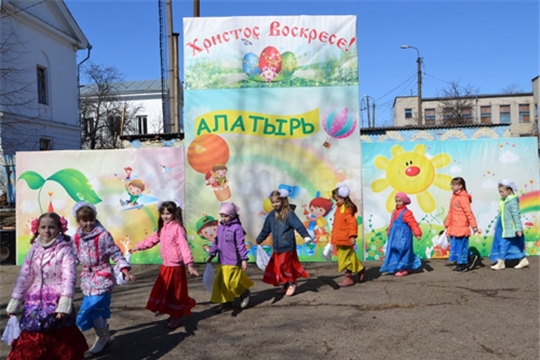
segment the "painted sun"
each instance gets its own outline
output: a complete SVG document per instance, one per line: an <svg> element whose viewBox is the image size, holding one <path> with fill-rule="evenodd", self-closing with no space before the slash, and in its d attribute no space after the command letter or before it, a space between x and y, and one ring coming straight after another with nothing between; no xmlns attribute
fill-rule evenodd
<svg viewBox="0 0 540 360"><path fill-rule="evenodd" d="M391 150L393 158L390 160L383 156L377 156L374 160L374 165L378 168L386 171L385 178L379 179L372 182L371 187L374 192L380 192L384 190L389 186L394 189L387 199L386 204L386 208L390 213L395 207L394 200L396 193L400 191L404 192L409 195L416 195L417 200L420 207L424 212L429 213L435 210L436 205L434 197L427 191L432 184L444 190L450 190L450 184L452 177L445 174L437 174L435 170L446 166L452 161L448 154L442 153L435 156L430 160L425 155L426 150L425 145L419 144L410 152L405 152L403 148L399 145L393 146Z"/></svg>

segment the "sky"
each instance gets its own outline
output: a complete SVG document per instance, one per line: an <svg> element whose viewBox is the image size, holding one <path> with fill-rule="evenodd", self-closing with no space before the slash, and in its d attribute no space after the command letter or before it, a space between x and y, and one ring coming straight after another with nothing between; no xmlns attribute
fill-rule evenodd
<svg viewBox="0 0 540 360"><path fill-rule="evenodd" d="M540 14L539 2L535 0L515 1L458 0L450 1L430 0L420 1L386 0L367 1L361 0L336 1L330 0L276 0L272 1L200 0L200 17L327 15L357 15L357 41L359 61L359 90L365 119L365 100L368 95L370 103L376 105L375 126L392 126L392 107L395 97L417 95L417 53L415 49L401 49L400 45L410 45L417 48L422 59L422 98L439 96L453 82L476 90L478 94L496 94L510 89L515 92L532 92L532 79L540 74L539 24ZM76 20L92 46L90 61L117 68L127 81L157 79L160 75L158 0L64 0ZM172 0L173 12L173 29L180 34L179 44L183 44L182 31L182 18L193 16L193 0ZM179 45L180 75L182 79L183 46ZM87 51L78 52L78 62L86 57Z"/></svg>

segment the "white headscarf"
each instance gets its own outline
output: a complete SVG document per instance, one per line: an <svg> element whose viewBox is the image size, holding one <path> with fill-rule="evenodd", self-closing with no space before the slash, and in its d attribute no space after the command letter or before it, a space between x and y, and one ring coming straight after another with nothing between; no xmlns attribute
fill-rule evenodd
<svg viewBox="0 0 540 360"><path fill-rule="evenodd" d="M498 182L499 187L500 186L504 186L512 189L515 194L516 192L517 194L518 190L516 183L513 180L509 179L503 179Z"/></svg>

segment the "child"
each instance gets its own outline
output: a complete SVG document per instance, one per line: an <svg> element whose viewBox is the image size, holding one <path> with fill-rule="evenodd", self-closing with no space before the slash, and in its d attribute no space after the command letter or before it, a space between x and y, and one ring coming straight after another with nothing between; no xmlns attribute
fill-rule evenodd
<svg viewBox="0 0 540 360"><path fill-rule="evenodd" d="M357 274L357 283L362 282L365 270L365 268L357 257L354 248L356 242L358 226L355 215L358 210L356 206L349 197L350 191L347 186L340 186L332 191L332 196L336 204L336 209L334 215L334 221L332 229L331 243L337 247L338 267L338 272L345 271L345 279L341 282L337 284L341 287L353 286L356 282L353 280L352 273Z"/></svg>
<svg viewBox="0 0 540 360"><path fill-rule="evenodd" d="M85 337L75 324L75 311L73 305L73 298L76 282L76 259L72 247L71 239L63 233L67 231L67 221L54 212L42 214L38 219L34 219L31 224L32 237L30 249L27 254L6 310L9 316L13 316L22 312L20 326L22 331L17 339L12 342L12 349L7 359L84 359L84 353L88 348Z"/></svg>
<svg viewBox="0 0 540 360"><path fill-rule="evenodd" d="M189 297L185 267L187 265L189 273L198 277L198 273L193 266L193 258L186 237L186 231L183 224L181 207L172 201L166 201L157 206L160 216L158 222L158 230L149 237L138 243L136 247L130 250L130 253L149 249L161 242L160 252L163 262L157 279L151 291L146 307L150 311L170 315L168 327L172 329L179 327L183 316L190 315L192 309L196 304L195 300Z"/></svg>
<svg viewBox="0 0 540 360"><path fill-rule="evenodd" d="M247 276L244 272L247 268L248 255L244 241L245 232L240 221L238 213L239 209L234 203L228 202L221 203L220 212L221 220L217 232L217 236L209 251L210 255L207 260L209 263L218 253L219 267L215 279L211 298L211 302L223 304L218 309L219 312L232 310L232 303L235 298L240 297L240 308L246 308L249 302L250 291L249 290L254 284Z"/></svg>
<svg viewBox="0 0 540 360"><path fill-rule="evenodd" d="M505 269L505 260L520 259L520 262L514 267L517 269L523 268L529 265L529 263L525 256L525 241L519 206L519 200L516 194L517 190L516 184L511 179L504 179L498 182L498 188L501 199L499 203L499 215L497 221L490 257L491 260L497 263L490 267L495 270L501 270Z"/></svg>
<svg viewBox="0 0 540 360"><path fill-rule="evenodd" d="M94 205L86 202L79 202L73 206L72 212L79 226L74 237L74 246L78 260L83 268L81 275L81 289L84 296L77 318L77 324L82 331L94 328L96 339L89 352L93 354L99 353L110 341L109 329L107 321L110 316L111 293L115 283L114 271L110 263L112 259L127 279L133 282L134 278L129 272L131 268L127 262L110 234L97 219L97 211Z"/></svg>
<svg viewBox="0 0 540 360"><path fill-rule="evenodd" d="M469 236L471 235L470 226L475 233L478 231L476 219L471 209L470 203L472 202L472 198L466 189L466 184L464 179L460 177L456 177L451 180L451 188L453 192L450 203L449 210L445 223L446 232L450 239L450 250L449 261L455 261L457 264L453 271L464 272L473 268L478 260L478 256L472 253L469 249Z"/></svg>
<svg viewBox="0 0 540 360"><path fill-rule="evenodd" d="M421 260L414 253L413 249L412 234L419 240L422 236L422 232L412 212L405 206L411 203L410 199L404 192L398 192L395 197L396 208L392 213L390 223L388 230L388 238L386 248L386 254L384 262L380 270L382 272L394 273L397 277L405 276L414 270L418 269L421 265Z"/></svg>
<svg viewBox="0 0 540 360"><path fill-rule="evenodd" d="M273 251L272 256L266 268L263 278L263 282L277 286L284 282L283 287L277 291L277 294L285 294L292 297L296 290L296 279L300 276L306 278L309 276L299 261L296 250L295 229L309 244L312 240L302 223L290 207L288 199L289 192L285 189L273 190L269 196L273 209L266 218L262 229L256 240L256 244L260 244L272 233Z"/></svg>

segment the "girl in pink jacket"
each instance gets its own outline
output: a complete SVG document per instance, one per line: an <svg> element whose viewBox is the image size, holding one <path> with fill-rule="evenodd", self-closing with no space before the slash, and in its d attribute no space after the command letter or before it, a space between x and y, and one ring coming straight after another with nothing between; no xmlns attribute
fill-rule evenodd
<svg viewBox="0 0 540 360"><path fill-rule="evenodd" d="M191 314L191 310L196 304L195 300L189 297L188 293L187 280L185 266L192 275L198 276L199 274L193 266L193 258L186 237L186 231L183 225L181 208L174 201L165 201L157 207L160 215L158 222L158 230L149 237L138 243L136 247L130 250L131 253L148 249L161 242L160 252L163 262L157 279L152 289L146 308L151 311L170 315L168 327L174 329L179 326L183 317Z"/></svg>
<svg viewBox="0 0 540 360"><path fill-rule="evenodd" d="M31 246L26 256L6 311L11 316L22 313L20 325L22 331L17 339L12 342L12 349L7 359L13 360L36 359L49 359L70 360L83 359L84 353L88 348L85 337L75 324L75 311L73 305L73 298L76 282L76 258L73 252L71 239L63 233L67 231L67 221L55 213L43 213L39 218L32 221L31 228L32 233Z"/></svg>

